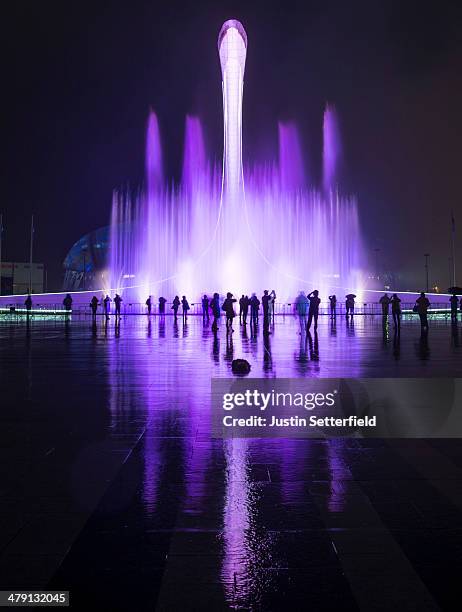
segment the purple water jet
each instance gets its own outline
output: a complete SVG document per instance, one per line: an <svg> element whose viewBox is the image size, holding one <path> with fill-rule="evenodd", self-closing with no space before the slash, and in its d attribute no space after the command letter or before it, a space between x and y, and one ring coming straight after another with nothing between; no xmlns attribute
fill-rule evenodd
<svg viewBox="0 0 462 612"><path fill-rule="evenodd" d="M214 168L206 152L201 122L197 117L187 116L186 121L182 179L179 185L168 187L163 176L161 144L157 117L152 111L148 120L146 151L146 185L138 194L116 193L113 202L110 239L110 287L135 293L136 299L143 301L148 294L170 296L183 293L195 300L202 293L232 291L236 294L275 288L280 300L294 296L300 288L317 287L323 294L351 289L358 294L361 286L362 251L356 198L339 194L338 174L341 152L338 120L332 107L327 107L324 118L323 186L321 190L307 182L299 135L295 123L279 123L279 156L277 164L258 163L244 169L242 159L242 108L244 73L248 41L242 24L232 19L224 24L219 34L218 47L222 76L224 131L223 165L221 170Z"/></svg>

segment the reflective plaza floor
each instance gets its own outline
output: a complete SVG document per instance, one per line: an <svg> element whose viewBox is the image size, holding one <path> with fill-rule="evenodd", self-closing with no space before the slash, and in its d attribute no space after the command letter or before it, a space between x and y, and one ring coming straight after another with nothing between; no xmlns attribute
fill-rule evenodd
<svg viewBox="0 0 462 612"><path fill-rule="evenodd" d="M95 325L88 319L57 320L0 319L0 589L69 589L74 609L125 610L277 610L281 609L344 610L450 610L461 596L460 563L462 556L462 443L458 440L219 440L210 438L210 378L231 376L231 359L244 356L251 364L253 377L460 377L462 370L462 323L457 329L445 320L432 320L428 337L422 337L416 320L403 321L399 338L377 317L357 317L352 324L339 317L334 326L326 316L320 319L318 333L305 339L293 317L277 317L270 336L246 334L236 321L232 341L226 338L224 323L215 337L198 316L174 326L172 317L126 316L117 327L112 317L106 326L100 317Z"/></svg>

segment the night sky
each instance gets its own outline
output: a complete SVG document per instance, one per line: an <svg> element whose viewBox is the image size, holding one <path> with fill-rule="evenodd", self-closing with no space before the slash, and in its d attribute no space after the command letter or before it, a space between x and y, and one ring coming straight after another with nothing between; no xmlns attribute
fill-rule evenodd
<svg viewBox="0 0 462 612"><path fill-rule="evenodd" d="M210 154L219 159L222 145L222 115L220 69L216 45L219 28L226 19L237 18L243 23L249 37L244 92L244 158L275 158L278 119L298 121L305 145L307 170L315 182L320 182L322 113L326 100L335 104L340 117L347 171L347 188L358 195L362 226L371 268L374 264L374 248L380 248L380 267L402 272L405 285L424 285L424 252L430 252L430 280L448 288L451 208L455 214L458 239L462 245L461 155L462 127L462 10L459 2L368 1L266 2L131 2L15 2L2 9L4 60L2 90L6 160L0 209L4 216L3 260L27 261L30 215L36 215L36 261L43 261L49 269L50 289L61 288L61 264L70 246L86 232L108 224L112 189L127 184L135 186L143 180L145 122L150 105L159 114L168 176L177 180L181 166L184 118L187 113L198 114L204 122ZM458 282L462 285L462 246L458 248Z"/></svg>

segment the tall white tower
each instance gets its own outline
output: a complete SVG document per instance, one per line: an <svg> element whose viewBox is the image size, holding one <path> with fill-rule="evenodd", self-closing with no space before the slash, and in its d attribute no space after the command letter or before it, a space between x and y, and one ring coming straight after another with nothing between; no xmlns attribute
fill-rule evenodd
<svg viewBox="0 0 462 612"><path fill-rule="evenodd" d="M228 20L223 25L218 36L218 47L222 73L224 128L224 149L223 166L224 194L227 199L233 199L239 196L243 190L242 143L242 108L243 86L247 46L247 35L241 23L236 20Z"/></svg>

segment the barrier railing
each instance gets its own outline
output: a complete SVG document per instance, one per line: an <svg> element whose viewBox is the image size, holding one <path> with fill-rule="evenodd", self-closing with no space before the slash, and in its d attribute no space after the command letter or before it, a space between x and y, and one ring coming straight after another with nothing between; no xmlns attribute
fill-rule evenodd
<svg viewBox="0 0 462 612"><path fill-rule="evenodd" d="M30 314L45 315L63 315L68 314L62 303L46 303L38 301L33 303ZM360 315L381 316L383 311L380 303L373 302L355 303L354 315ZM148 311L145 304L134 302L122 302L121 309L121 315L146 315ZM24 302L11 302L0 306L0 315L21 315L28 314ZM276 302L274 312L275 316L289 316L295 314L295 304L291 302ZM428 312L429 315L438 314L451 316L450 305L446 302L433 302ZM92 312L89 304L79 303L73 303L72 310L72 315L91 316ZM187 315L202 316L202 306L200 302L192 302ZM401 310L403 315L413 315L414 302L402 303ZM321 303L319 310L320 316L331 316L330 305ZM338 303L336 309L336 316L346 316L346 308L344 303ZM173 311L170 304L166 304L165 315L173 317ZM151 311L151 315L159 315L158 304L154 304ZM102 307L98 306L97 315L105 315ZM112 302L109 314L114 315L116 310ZM239 315L239 306L235 303L235 313ZM180 305L178 316L182 316L182 310ZM261 317L263 313L261 305L259 311ZM389 313L391 317L391 307Z"/></svg>

